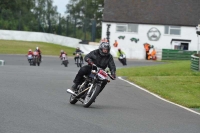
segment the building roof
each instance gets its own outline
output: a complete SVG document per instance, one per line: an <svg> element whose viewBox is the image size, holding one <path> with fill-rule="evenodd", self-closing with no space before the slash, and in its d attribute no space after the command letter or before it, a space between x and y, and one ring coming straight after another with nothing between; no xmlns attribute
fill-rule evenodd
<svg viewBox="0 0 200 133"><path fill-rule="evenodd" d="M103 19L104 22L108 22L127 23L148 24L170 25L189 26L197 26L200 22L200 0L104 0L104 4Z"/></svg>

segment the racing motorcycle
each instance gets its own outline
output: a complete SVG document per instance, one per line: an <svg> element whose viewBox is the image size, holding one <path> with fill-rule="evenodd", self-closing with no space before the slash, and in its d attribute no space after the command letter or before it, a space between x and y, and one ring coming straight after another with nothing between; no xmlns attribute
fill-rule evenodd
<svg viewBox="0 0 200 133"><path fill-rule="evenodd" d="M61 58L62 64L66 67L67 67L69 62L68 61L67 57L65 53L63 53L60 58Z"/></svg>
<svg viewBox="0 0 200 133"><path fill-rule="evenodd" d="M82 52L73 53L75 54L75 63L77 66L78 67L82 67L83 62L82 62L81 58L82 56Z"/></svg>
<svg viewBox="0 0 200 133"><path fill-rule="evenodd" d="M126 55L125 54L121 54L118 59L122 64L123 65L127 65L126 60Z"/></svg>
<svg viewBox="0 0 200 133"><path fill-rule="evenodd" d="M36 65L40 66L40 57L38 52L36 51L34 51L33 54L33 63L32 63L35 67Z"/></svg>
<svg viewBox="0 0 200 133"><path fill-rule="evenodd" d="M114 79L109 72L102 69L98 67L94 64L92 66L91 74L86 76L84 76L84 78L83 82L79 85L78 86L77 91L73 92L71 89L67 89L67 92L71 94L69 102L72 104L78 103L76 102L79 101L83 104L83 106L87 108L94 102L96 98L102 90L105 84L110 82L110 79L114 80Z"/></svg>

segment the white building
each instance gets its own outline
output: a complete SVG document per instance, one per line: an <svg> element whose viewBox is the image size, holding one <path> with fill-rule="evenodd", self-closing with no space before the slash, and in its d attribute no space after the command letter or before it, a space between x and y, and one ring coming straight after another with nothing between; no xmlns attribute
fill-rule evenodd
<svg viewBox="0 0 200 133"><path fill-rule="evenodd" d="M200 21L200 0L137 0L124 0L123 2L120 0L105 0L102 27L102 38L106 37L107 28L107 24L111 25L109 30L110 32L110 44L112 45L116 39L120 43L116 49L113 45L111 50L112 54L116 54L117 49L120 48L125 52L128 58L141 59L145 59L145 51L143 46L144 42L154 46L157 51L161 51L163 49L170 49L189 50L196 51L199 49L197 41L196 27Z"/></svg>

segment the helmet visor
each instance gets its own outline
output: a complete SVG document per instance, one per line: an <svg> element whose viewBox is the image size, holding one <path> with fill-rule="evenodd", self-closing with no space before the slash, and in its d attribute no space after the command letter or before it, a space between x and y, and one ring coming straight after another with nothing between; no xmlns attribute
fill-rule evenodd
<svg viewBox="0 0 200 133"><path fill-rule="evenodd" d="M106 48L102 48L102 52L104 53L108 53L108 49Z"/></svg>

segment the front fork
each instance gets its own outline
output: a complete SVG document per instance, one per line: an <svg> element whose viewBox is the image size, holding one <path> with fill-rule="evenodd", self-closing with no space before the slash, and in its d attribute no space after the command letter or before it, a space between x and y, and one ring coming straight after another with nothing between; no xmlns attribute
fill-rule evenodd
<svg viewBox="0 0 200 133"><path fill-rule="evenodd" d="M101 88L100 93L102 91L102 87L101 87L103 83L103 81L97 81L97 79L94 79L91 85L90 86L89 91L88 89L87 95L90 95L92 90L94 86L100 86Z"/></svg>

